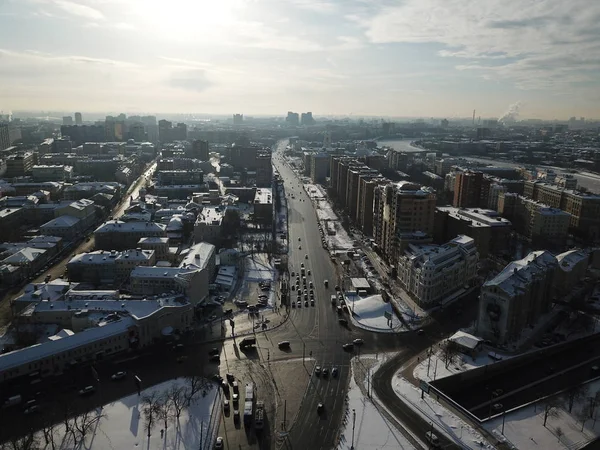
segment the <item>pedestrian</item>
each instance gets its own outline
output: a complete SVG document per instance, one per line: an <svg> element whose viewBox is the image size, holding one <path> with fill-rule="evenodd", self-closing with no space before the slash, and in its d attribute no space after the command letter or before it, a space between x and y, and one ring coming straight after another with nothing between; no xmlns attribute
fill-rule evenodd
<svg viewBox="0 0 600 450"><path fill-rule="evenodd" d="M162 439L163 439L164 433L164 429L162 429L160 430L161 438Z"/></svg>

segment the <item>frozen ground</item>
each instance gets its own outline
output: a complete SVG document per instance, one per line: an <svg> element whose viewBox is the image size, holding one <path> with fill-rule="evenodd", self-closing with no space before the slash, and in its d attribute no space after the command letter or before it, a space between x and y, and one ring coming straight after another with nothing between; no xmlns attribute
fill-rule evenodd
<svg viewBox="0 0 600 450"><path fill-rule="evenodd" d="M489 364L493 364L496 362L489 357L487 350L473 358L467 355L461 353L455 356L452 364L448 364L448 369L443 359L442 350L436 345L430 358L424 358L414 369L413 374L415 378L427 381L433 381L437 379L442 378ZM497 354L505 360L512 356L499 353Z"/></svg>
<svg viewBox="0 0 600 450"><path fill-rule="evenodd" d="M61 423L52 429L44 430L54 439L45 446L44 431L38 432L37 437L41 448L48 450L73 450L77 449L96 450L116 449L123 450L183 450L192 449L207 450L213 448L219 421L220 409L220 393L213 383L207 382L191 401L189 406L184 407L179 418L175 418L174 407L169 411L166 430L163 420L153 415L153 424L148 437L148 421L145 412L146 408L142 399L148 396L165 396L173 389L190 389L188 381L180 378L151 387L142 391L141 396L136 394L125 397L100 409L93 410L88 414L71 419L71 432L65 432L65 425ZM88 428L84 438L78 429Z"/></svg>
<svg viewBox="0 0 600 450"><path fill-rule="evenodd" d="M372 354L361 357L361 363L354 357L352 361L352 373L349 384L349 390L347 396L347 406L340 436L340 441L336 450L350 450L352 443L352 430L354 422L354 448L364 450L406 450L415 448L403 434L387 419L382 411L382 406L367 397L368 384L364 376L359 376L360 372L365 370L361 366L362 362L371 363L370 372L374 373L379 365L383 360L381 354L378 361ZM354 420L353 410L356 415Z"/></svg>
<svg viewBox="0 0 600 450"><path fill-rule="evenodd" d="M351 316L353 323L359 327L370 331L383 332L397 332L403 330L403 325L393 312L390 304L384 302L381 295L374 295L366 297L346 293L346 299L348 307L352 313ZM391 321L384 316L385 311L391 314Z"/></svg>
<svg viewBox="0 0 600 450"><path fill-rule="evenodd" d="M421 391L398 373L393 378L392 382L393 388L399 399L408 405L420 415L424 417L433 424L434 432L444 435L462 447L477 450L495 448L483 438L480 433L465 422L439 404L437 401L428 395L421 399Z"/></svg>

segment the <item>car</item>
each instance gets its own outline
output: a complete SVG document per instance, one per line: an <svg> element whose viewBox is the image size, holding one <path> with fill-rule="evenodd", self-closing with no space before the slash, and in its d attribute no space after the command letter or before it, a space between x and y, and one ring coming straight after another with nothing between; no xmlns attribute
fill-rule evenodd
<svg viewBox="0 0 600 450"><path fill-rule="evenodd" d="M327 287L328 287L328 283L329 283L327 279L325 279L324 282L324 286Z"/></svg>
<svg viewBox="0 0 600 450"><path fill-rule="evenodd" d="M84 396L90 395L94 393L95 391L95 387L90 385L85 387L79 391L79 395Z"/></svg>
<svg viewBox="0 0 600 450"><path fill-rule="evenodd" d="M218 348L213 348L208 352L209 356L212 356L219 355L220 352Z"/></svg>
<svg viewBox="0 0 600 450"><path fill-rule="evenodd" d="M336 285L335 288L336 291L340 291L340 289L339 285Z"/></svg>
<svg viewBox="0 0 600 450"><path fill-rule="evenodd" d="M235 380L235 376L231 373L227 373L226 376L226 378L229 383L233 383Z"/></svg>
<svg viewBox="0 0 600 450"><path fill-rule="evenodd" d="M317 413L319 414L323 412L324 411L324 407L323 403L318 403L317 408Z"/></svg>
<svg viewBox="0 0 600 450"><path fill-rule="evenodd" d="M296 302L291 302L291 304L292 308L296 308Z"/></svg>
<svg viewBox="0 0 600 450"><path fill-rule="evenodd" d="M215 450L219 450L224 448L223 439L223 438L219 436L216 440L215 443L215 447L214 445Z"/></svg>
<svg viewBox="0 0 600 450"><path fill-rule="evenodd" d="M183 355L178 357L177 357L176 361L177 363L181 363L185 362L188 358L187 356ZM211 359L213 358L212 356Z"/></svg>
<svg viewBox="0 0 600 450"><path fill-rule="evenodd" d="M503 404L501 403L495 403L494 405L493 403L492 409L495 411L499 411L503 410Z"/></svg>
<svg viewBox="0 0 600 450"><path fill-rule="evenodd" d="M338 318L338 323L343 326L347 326L348 325L348 321L346 319L342 318L340 318L339 320Z"/></svg>
<svg viewBox="0 0 600 450"><path fill-rule="evenodd" d="M278 343L278 347L281 349L289 349L290 347L290 342L288 341L282 341Z"/></svg>
<svg viewBox="0 0 600 450"><path fill-rule="evenodd" d="M173 350L178 351L184 350L182 349L184 348L183 344L175 344L177 345L173 346Z"/></svg>
<svg viewBox="0 0 600 450"><path fill-rule="evenodd" d="M309 306L309 304L308 300L305 300L304 306L307 307Z"/></svg>
<svg viewBox="0 0 600 450"><path fill-rule="evenodd" d="M331 371L332 377L336 378L338 375L338 369L337 367L333 367Z"/></svg>
<svg viewBox="0 0 600 450"><path fill-rule="evenodd" d="M308 294L305 293L304 296L304 300L307 302L309 298L308 295Z"/></svg>
<svg viewBox="0 0 600 450"><path fill-rule="evenodd" d="M363 345L364 341L362 339L358 338L356 339L354 339L353 342L354 345L359 346Z"/></svg>
<svg viewBox="0 0 600 450"><path fill-rule="evenodd" d="M32 414L38 412L39 412L40 408L39 405L35 404L25 409L23 412L26 415Z"/></svg>
<svg viewBox="0 0 600 450"><path fill-rule="evenodd" d="M123 379L126 377L127 373L126 371L119 371L111 376L111 379L114 381Z"/></svg>
<svg viewBox="0 0 600 450"><path fill-rule="evenodd" d="M352 351L354 348L354 344L352 343L347 343L342 345L343 349L343 350L348 351Z"/></svg>
<svg viewBox="0 0 600 450"><path fill-rule="evenodd" d="M297 301L297 307L300 308L301 308L302 304L301 301Z"/></svg>
<svg viewBox="0 0 600 450"><path fill-rule="evenodd" d="M239 400L239 393L234 392L232 396L232 399L234 403L237 403Z"/></svg>
<svg viewBox="0 0 600 450"><path fill-rule="evenodd" d="M305 254L305 259L308 259L308 254Z"/></svg>
<svg viewBox="0 0 600 450"><path fill-rule="evenodd" d="M214 362L218 363L220 362L220 358L219 355L214 355L209 358L210 363L211 362Z"/></svg>
<svg viewBox="0 0 600 450"><path fill-rule="evenodd" d="M238 409L234 410L234 421L235 423L239 423L240 419L240 413Z"/></svg>
<svg viewBox="0 0 600 450"><path fill-rule="evenodd" d="M291 277L294 277L295 276L295 272L293 270L291 273Z"/></svg>
<svg viewBox="0 0 600 450"><path fill-rule="evenodd" d="M440 447L440 442L438 437L432 431L428 431L425 436L426 436L427 442L428 440L432 447L436 448Z"/></svg>
<svg viewBox="0 0 600 450"><path fill-rule="evenodd" d="M300 250L303 248L300 246L298 246L298 249Z"/></svg>
<svg viewBox="0 0 600 450"><path fill-rule="evenodd" d="M422 328L418 330L417 333L419 335L424 335L425 332Z"/></svg>
<svg viewBox="0 0 600 450"><path fill-rule="evenodd" d="M223 406L225 412L229 412L230 410L230 401L228 399L224 399Z"/></svg>
<svg viewBox="0 0 600 450"><path fill-rule="evenodd" d="M311 306L315 306L315 301L313 297L310 302L311 302Z"/></svg>
<svg viewBox="0 0 600 450"><path fill-rule="evenodd" d="M307 276L308 274L310 277L311 273L311 271L310 268L307 272Z"/></svg>
<svg viewBox="0 0 600 450"><path fill-rule="evenodd" d="M314 374L317 376L320 376L321 372L321 368L320 366L316 366L314 370Z"/></svg>
<svg viewBox="0 0 600 450"><path fill-rule="evenodd" d="M312 291L314 287L313 283L311 280L309 283L309 287L311 290Z"/></svg>
<svg viewBox="0 0 600 450"><path fill-rule="evenodd" d="M298 241L301 241L301 237L298 237Z"/></svg>
<svg viewBox="0 0 600 450"><path fill-rule="evenodd" d="M329 374L329 370L327 368L323 368L322 371L323 378L324 377L328 377Z"/></svg>

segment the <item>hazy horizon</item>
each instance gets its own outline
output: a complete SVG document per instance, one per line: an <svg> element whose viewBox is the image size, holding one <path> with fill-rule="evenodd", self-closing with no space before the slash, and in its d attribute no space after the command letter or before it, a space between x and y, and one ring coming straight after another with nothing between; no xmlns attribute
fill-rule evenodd
<svg viewBox="0 0 600 450"><path fill-rule="evenodd" d="M205 0L6 0L0 7L0 110L99 111L128 111L131 115L155 110L167 115L190 111L213 111L205 114L226 115L238 112L250 116L279 116L288 111L311 111L317 116L469 118L474 108L482 118L501 117L513 105L518 104L520 116L546 120L565 120L573 116L600 119L600 33L595 19L600 13L600 3L578 0L566 3L559 0L492 0L474 5L468 0L416 0L371 2L366 0L221 0L217 2Z"/></svg>

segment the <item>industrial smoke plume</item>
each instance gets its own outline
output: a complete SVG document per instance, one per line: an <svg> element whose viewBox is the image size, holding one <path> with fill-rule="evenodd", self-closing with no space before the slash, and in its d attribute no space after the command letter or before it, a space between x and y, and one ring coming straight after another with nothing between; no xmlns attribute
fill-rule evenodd
<svg viewBox="0 0 600 450"><path fill-rule="evenodd" d="M519 112L522 106L522 102L521 101L517 101L517 102L509 106L508 110L499 118L499 122L512 122L516 121L519 115Z"/></svg>

